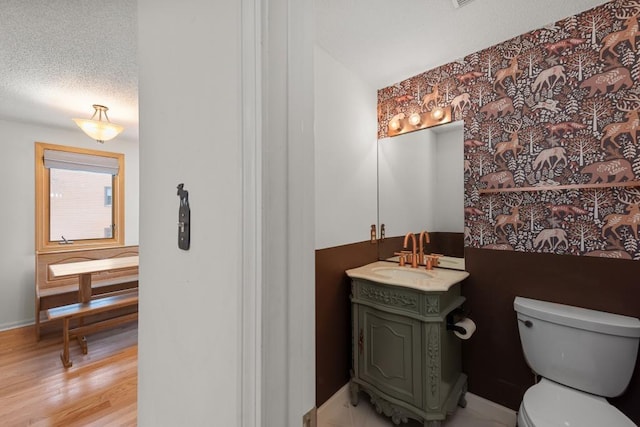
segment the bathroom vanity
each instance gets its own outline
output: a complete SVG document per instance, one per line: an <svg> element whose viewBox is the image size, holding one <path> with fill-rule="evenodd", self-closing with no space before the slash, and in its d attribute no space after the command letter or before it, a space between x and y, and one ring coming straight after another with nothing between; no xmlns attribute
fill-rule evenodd
<svg viewBox="0 0 640 427"><path fill-rule="evenodd" d="M347 271L352 281L351 301L352 313L352 366L350 386L351 404L358 405L359 390L367 393L378 412L389 416L396 425L406 422L411 418L423 423L425 427L439 427L448 414L452 413L458 404L464 407L468 379L461 371L460 339L447 329L447 316L451 322L454 313L466 299L460 295L460 282L468 276L467 272L437 268L430 270L400 267L396 264L384 261L380 261Z"/></svg>

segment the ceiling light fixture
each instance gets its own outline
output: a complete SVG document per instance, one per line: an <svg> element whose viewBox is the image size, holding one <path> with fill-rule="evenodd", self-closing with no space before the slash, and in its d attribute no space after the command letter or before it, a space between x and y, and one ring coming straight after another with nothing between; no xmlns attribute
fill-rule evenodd
<svg viewBox="0 0 640 427"><path fill-rule="evenodd" d="M94 113L91 119L71 119L89 136L101 144L114 138L124 130L124 127L110 122L107 115L108 107L101 105L93 104ZM102 121L103 113L106 121ZM98 114L98 119L94 121L94 119Z"/></svg>

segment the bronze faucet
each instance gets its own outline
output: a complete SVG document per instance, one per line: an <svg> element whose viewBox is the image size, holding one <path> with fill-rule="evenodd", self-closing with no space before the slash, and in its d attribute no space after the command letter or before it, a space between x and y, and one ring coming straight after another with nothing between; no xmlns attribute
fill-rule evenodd
<svg viewBox="0 0 640 427"><path fill-rule="evenodd" d="M419 263L425 263L426 265L425 252L424 254L423 240L426 244L430 243L430 237L428 232L423 230L420 234L419 239Z"/></svg>
<svg viewBox="0 0 640 427"><path fill-rule="evenodd" d="M403 248L406 249L408 244L408 240L411 236L412 244L411 268L417 268L418 266L418 262L416 250L416 242L415 235L410 232L405 235L405 236Z"/></svg>

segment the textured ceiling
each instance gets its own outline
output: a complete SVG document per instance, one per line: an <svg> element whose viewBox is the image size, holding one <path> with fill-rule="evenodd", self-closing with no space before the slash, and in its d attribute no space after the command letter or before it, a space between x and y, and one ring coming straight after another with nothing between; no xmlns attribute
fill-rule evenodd
<svg viewBox="0 0 640 427"><path fill-rule="evenodd" d="M37 123L57 127L75 128L72 117L89 118L93 112L91 105L96 103L109 106L109 119L126 127L122 137L138 138L137 28L137 2L129 0L0 0L0 118Z"/></svg>
<svg viewBox="0 0 640 427"><path fill-rule="evenodd" d="M126 127L122 137L138 138L137 26L137 2L133 0L0 0L0 118L38 123L58 127L75 128L72 117L89 118L93 111L91 105L95 103L109 106L109 119ZM459 9L454 9L451 0L314 0L316 23L316 39L319 45L376 89L384 87L507 39L600 4L604 0L474 0Z"/></svg>

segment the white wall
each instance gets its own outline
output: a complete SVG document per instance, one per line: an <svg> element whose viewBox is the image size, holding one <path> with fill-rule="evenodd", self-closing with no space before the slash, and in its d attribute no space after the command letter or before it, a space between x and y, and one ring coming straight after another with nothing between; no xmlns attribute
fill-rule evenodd
<svg viewBox="0 0 640 427"><path fill-rule="evenodd" d="M369 226L377 223L377 174L376 170L377 124L377 90L367 85L356 75L334 59L324 50L316 45L314 51L315 73L315 159L316 249L369 240Z"/></svg>
<svg viewBox="0 0 640 427"><path fill-rule="evenodd" d="M3 153L0 157L0 180L4 186L2 207L0 211L0 224L3 224L0 239L4 242L0 262L0 330L33 322L34 318L35 236L35 220L34 143L38 142L125 153L125 240L128 245L138 244L138 189L139 185L138 162L138 142L122 138L117 138L104 144L100 144L90 139L79 129L74 131L31 124L23 122L0 120L0 137Z"/></svg>
<svg viewBox="0 0 640 427"><path fill-rule="evenodd" d="M139 0L140 182L140 291L138 420L140 426L239 426L240 401L241 327L242 206L241 79L240 45L241 39L241 2L234 0L177 2L166 0ZM188 189L191 209L191 247L188 252L177 248L178 197L176 187L180 182Z"/></svg>

